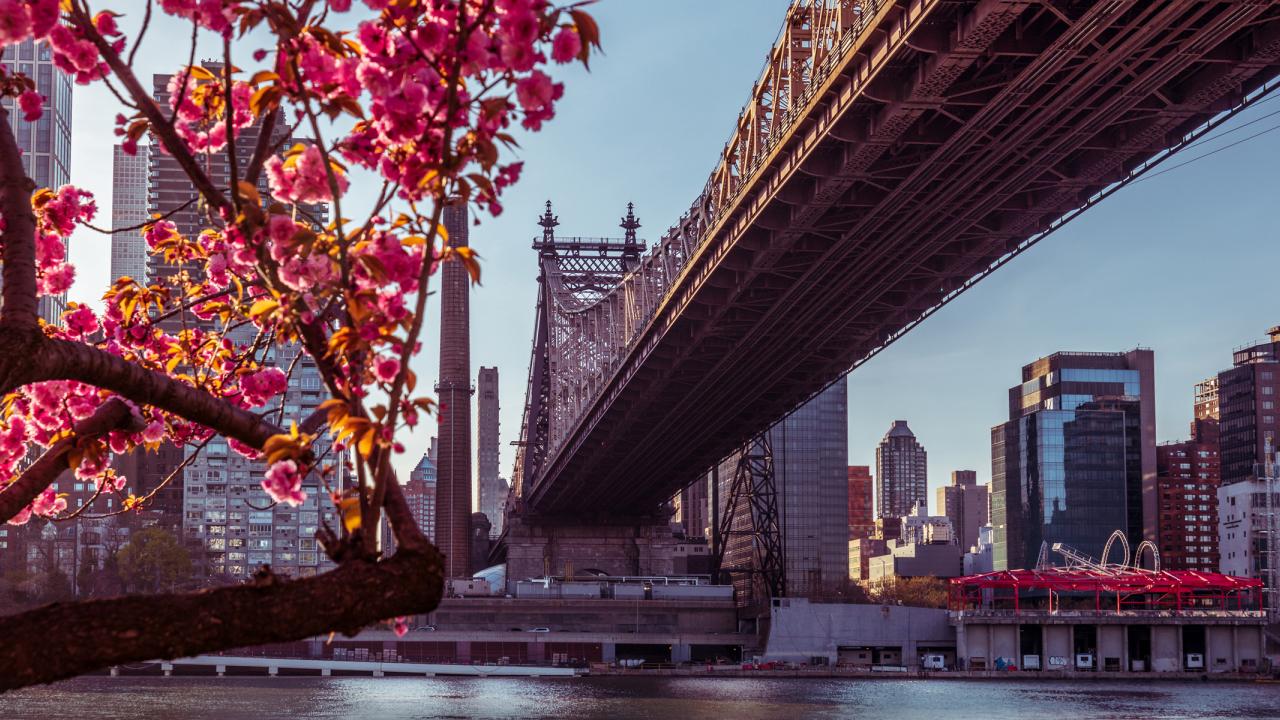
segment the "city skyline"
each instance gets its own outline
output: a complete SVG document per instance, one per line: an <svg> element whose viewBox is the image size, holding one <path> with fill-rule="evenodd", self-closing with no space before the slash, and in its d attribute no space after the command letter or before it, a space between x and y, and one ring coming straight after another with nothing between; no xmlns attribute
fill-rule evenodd
<svg viewBox="0 0 1280 720"><path fill-rule="evenodd" d="M1280 1L1170 0L1161 3L826 0L587 2L317 2L135 6L94 16L84 1L14 0L0 42L19 73L0 82L19 132L0 122L0 202L4 223L0 451L9 482L0 495L0 617L14 649L0 655L0 692L72 699L89 683L104 708L144 700L163 714L200 713L229 675L297 686L290 713L333 704L332 683L358 675L405 680L377 698L378 713L440 714L420 701L442 677L648 677L599 711L573 687L524 708L500 693L468 698L469 717L579 707L590 717L689 705L691 718L735 713L674 700L668 676L726 685L725 697L771 714L842 713L872 678L909 680L1008 677L1046 690L1060 715L1088 717L1111 706L1068 689L1068 679L1280 681L1279 327L1272 278L1280 253L1272 210L1280 119ZM1209 704L1225 716L1280 715L1280 699L1232 688L1189 696L1158 692L1134 705L1147 715ZM750 690L786 677L840 682L841 698ZM920 714L918 692L895 702L898 714L970 716L964 692ZM231 717L280 700L246 696L220 709ZM981 706L1026 715L1038 709L996 694ZM114 229L153 215L142 239ZM127 676L178 677L176 690Z"/></svg>

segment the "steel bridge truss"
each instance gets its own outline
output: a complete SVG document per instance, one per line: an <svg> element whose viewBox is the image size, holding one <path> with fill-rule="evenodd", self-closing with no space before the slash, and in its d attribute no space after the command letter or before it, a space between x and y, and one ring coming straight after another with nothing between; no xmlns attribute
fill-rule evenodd
<svg viewBox="0 0 1280 720"><path fill-rule="evenodd" d="M1251 0L793 0L778 38L712 174L686 214L647 250L633 236L638 222L629 213L624 240L557 239L551 214L543 217L538 313L521 445L512 493L543 513L650 509L834 379L871 357L951 299L1214 122L1214 118L1243 108L1280 68L1280 3Z"/></svg>

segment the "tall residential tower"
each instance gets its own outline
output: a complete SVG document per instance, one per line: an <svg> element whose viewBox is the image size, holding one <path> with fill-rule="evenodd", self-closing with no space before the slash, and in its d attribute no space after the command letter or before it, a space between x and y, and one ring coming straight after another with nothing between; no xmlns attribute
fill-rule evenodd
<svg viewBox="0 0 1280 720"><path fill-rule="evenodd" d="M147 277L147 247L141 231L138 227L148 220L149 161L150 147L146 145L139 146L135 155L126 154L119 144L113 147L113 185L111 226L113 231L126 229L112 234L111 247L111 281L127 275L145 286Z"/></svg>
<svg viewBox="0 0 1280 720"><path fill-rule="evenodd" d="M876 514L878 518L895 519L911 514L918 503L927 503L927 454L905 420L896 420L883 438L876 450Z"/></svg>

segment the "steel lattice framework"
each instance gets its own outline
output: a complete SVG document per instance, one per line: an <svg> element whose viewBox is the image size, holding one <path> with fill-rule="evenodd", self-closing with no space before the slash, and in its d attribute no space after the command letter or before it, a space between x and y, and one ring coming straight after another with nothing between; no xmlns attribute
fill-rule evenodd
<svg viewBox="0 0 1280 720"><path fill-rule="evenodd" d="M786 596L785 559L771 437L769 432L763 432L740 450L729 494L716 536L718 543L713 550L713 579L726 574L735 587L736 599L739 607L766 604L770 598Z"/></svg>
<svg viewBox="0 0 1280 720"><path fill-rule="evenodd" d="M514 475L515 508L547 515L650 513L682 486L848 370L862 363L989 273L1260 95L1280 69L1280 4L1268 0L793 0L769 58L705 188L684 216L647 251L633 240L556 240L550 214L538 247L542 277L522 445Z"/></svg>

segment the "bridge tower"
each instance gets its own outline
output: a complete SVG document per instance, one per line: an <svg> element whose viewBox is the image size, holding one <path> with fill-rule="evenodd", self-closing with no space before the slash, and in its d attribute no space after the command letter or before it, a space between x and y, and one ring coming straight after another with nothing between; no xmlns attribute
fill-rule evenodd
<svg viewBox="0 0 1280 720"><path fill-rule="evenodd" d="M504 526L509 580L548 575L569 575L575 570L599 570L612 575L672 575L674 539L663 507L648 508L631 515L610 514L550 516L531 513L521 501L528 483L536 481L554 441L574 422L593 389L613 370L613 358L625 339L594 323L599 302L612 302L612 292L641 262L646 246L637 236L641 224L630 202L620 224L624 237L557 237L556 230L560 223L549 200L537 223L542 231L531 243L539 262L539 292L525 411Z"/></svg>

